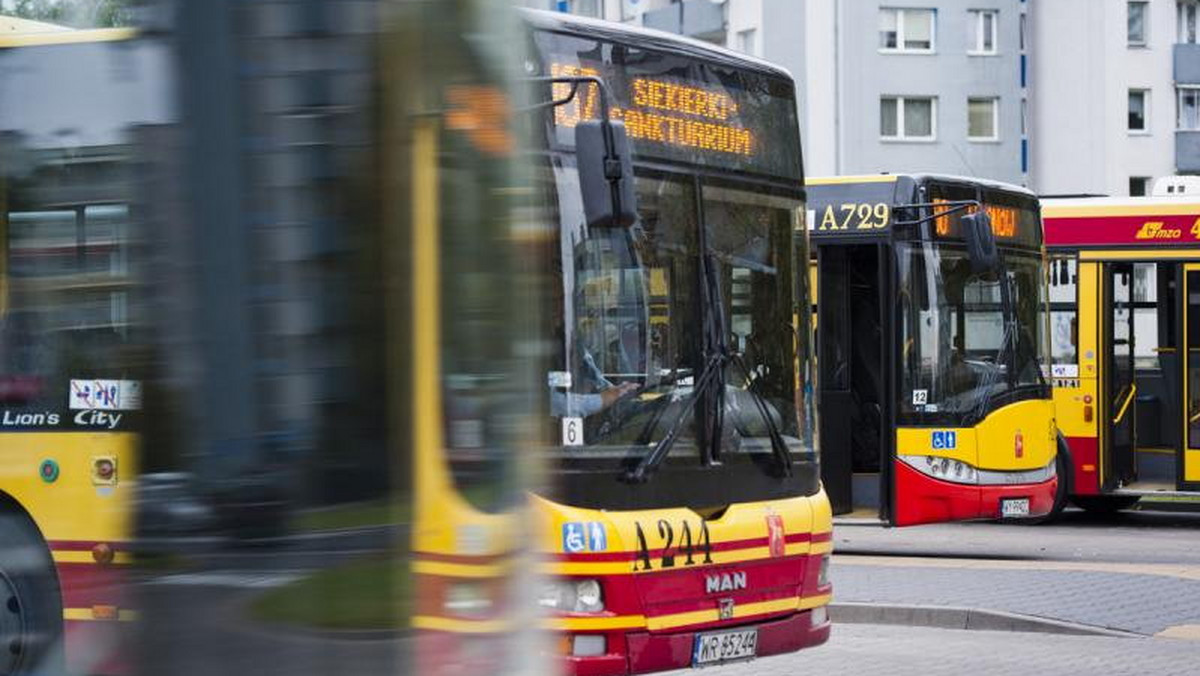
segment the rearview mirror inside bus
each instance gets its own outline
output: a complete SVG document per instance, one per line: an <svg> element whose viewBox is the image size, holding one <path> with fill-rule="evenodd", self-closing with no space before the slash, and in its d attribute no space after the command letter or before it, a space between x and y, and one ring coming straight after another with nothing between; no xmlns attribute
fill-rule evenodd
<svg viewBox="0 0 1200 676"><path fill-rule="evenodd" d="M630 227L637 217L631 151L624 123L619 121L586 120L577 123L575 135L579 180L586 220L589 227ZM607 128L611 133L610 140L605 138Z"/></svg>
<svg viewBox="0 0 1200 676"><path fill-rule="evenodd" d="M976 273L989 272L997 269L999 265L999 259L990 218L986 211L981 210L962 216L961 223L972 267Z"/></svg>

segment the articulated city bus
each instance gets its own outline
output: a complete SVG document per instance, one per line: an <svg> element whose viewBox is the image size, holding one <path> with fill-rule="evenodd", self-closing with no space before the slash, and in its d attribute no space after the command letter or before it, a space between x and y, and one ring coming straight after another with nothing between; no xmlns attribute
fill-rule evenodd
<svg viewBox="0 0 1200 676"><path fill-rule="evenodd" d="M978 180L934 175L873 175L869 176L808 179L808 233L811 239L817 291L820 426L822 478L836 514L866 509L897 526L968 519L1041 517L1050 513L1065 500L1057 478L1057 440L1050 386L1043 373L1046 342L1045 273L1038 199L1020 187Z"/></svg>
<svg viewBox="0 0 1200 676"><path fill-rule="evenodd" d="M1199 495L1200 487L1200 201L1193 196L1043 199L1043 215L1050 267L1052 373L1058 425L1070 444L1070 492L1073 502L1086 510L1109 511L1131 507L1141 499L1168 499Z"/></svg>
<svg viewBox="0 0 1200 676"><path fill-rule="evenodd" d="M546 463L547 486L528 498L540 579L535 596L544 626L556 632L552 650L570 674L625 674L713 664L800 649L827 640L831 517L815 457L807 312L798 314L797 298L807 299L806 280L796 272L792 232L802 223L804 202L794 82L786 72L757 60L672 35L556 14L522 14L530 55L516 62L529 93L525 110L513 109L514 122L532 124L532 191L522 238L549 277L544 289L545 328L523 351L539 363L540 419L548 425L549 442L528 448ZM439 406L433 371L419 384L414 419L429 432L415 439L414 569L421 594L413 624L448 647L504 627L494 577L515 564L509 536L524 528L525 515L500 512L471 484L489 460L480 450L495 425L471 404L469 388L501 379L456 378L444 370ZM497 89L444 87L414 144L414 189L414 223L443 228L430 214L487 214L460 198L455 188L471 171L444 147L458 137L496 144L505 136L487 122L501 107ZM413 353L418 372L439 363L418 334ZM463 346L488 350L483 331ZM417 312L435 301L414 291ZM489 52L489 67L502 72L502 60ZM413 259L439 259L423 247ZM517 464L515 452L501 456L502 465ZM510 288L496 283L490 292L508 295Z"/></svg>
<svg viewBox="0 0 1200 676"><path fill-rule="evenodd" d="M141 400L141 386L121 366L131 332L128 298L131 285L129 184L130 134L135 125L151 121L160 109L146 103L139 89L143 69L156 58L155 46L132 42L125 30L73 31L54 26L0 17L0 224L0 558L0 646L0 673L110 673L127 665L127 651L118 651L120 625L134 616L120 583L130 555L132 484L139 466L133 429Z"/></svg>

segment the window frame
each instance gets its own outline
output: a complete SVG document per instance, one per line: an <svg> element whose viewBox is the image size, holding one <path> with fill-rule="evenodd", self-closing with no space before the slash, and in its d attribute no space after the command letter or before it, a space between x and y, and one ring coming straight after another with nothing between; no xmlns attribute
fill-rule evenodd
<svg viewBox="0 0 1200 676"><path fill-rule="evenodd" d="M971 42L967 52L968 56L994 56L999 54L998 44L999 38L999 9L968 9ZM985 40L984 21L984 15L991 15L992 19L990 35L992 44L991 49L987 49L984 45Z"/></svg>
<svg viewBox="0 0 1200 676"><path fill-rule="evenodd" d="M1146 0L1127 0L1127 47L1136 48L1144 48L1149 46L1149 27L1150 3ZM1129 19L1132 15L1134 6L1140 6L1142 13L1142 33L1139 39L1134 39L1129 32Z"/></svg>
<svg viewBox="0 0 1200 676"><path fill-rule="evenodd" d="M938 141L938 97L934 95L915 95L881 94L879 98L881 127L879 131L880 142L893 143L933 143ZM905 132L905 110L909 100L929 100L931 105L930 136L908 136ZM884 136L882 126L882 106L885 99L896 99L896 124L897 136Z"/></svg>
<svg viewBox="0 0 1200 676"><path fill-rule="evenodd" d="M968 122L967 129L967 141L975 143L996 143L1000 141L999 126L1000 118L999 120L1000 97L996 96L968 96L967 101ZM970 122L970 104L975 101L990 101L992 105L991 112L991 120L992 136L972 136Z"/></svg>
<svg viewBox="0 0 1200 676"><path fill-rule="evenodd" d="M1200 20L1200 5L1193 0L1176 0L1177 9L1176 44L1200 44L1200 31L1196 28ZM1188 20L1190 15L1190 26Z"/></svg>
<svg viewBox="0 0 1200 676"><path fill-rule="evenodd" d="M1149 193L1151 177L1145 176L1137 176L1131 175L1129 178L1129 196L1147 196ZM1133 187L1135 181L1140 181L1142 190L1141 194L1134 194Z"/></svg>
<svg viewBox="0 0 1200 676"><path fill-rule="evenodd" d="M1176 108L1175 131L1200 131L1200 85L1194 85L1176 84ZM1186 127L1182 125L1183 99L1184 92L1192 92L1196 94L1196 107L1197 111L1196 118L1196 126L1192 127Z"/></svg>
<svg viewBox="0 0 1200 676"><path fill-rule="evenodd" d="M896 14L896 47L890 47L878 46L878 52L885 54L935 54L937 50L937 9L932 7L879 7L879 13L892 12ZM930 48L909 48L905 47L906 37L906 22L904 18L909 13L926 13L929 17Z"/></svg>
<svg viewBox="0 0 1200 676"><path fill-rule="evenodd" d="M1127 132L1129 135L1140 136L1145 136L1150 135L1150 117L1151 111L1150 94L1151 90L1149 88L1129 87L1127 97L1127 114L1126 118ZM1142 121L1143 125L1140 129L1130 126L1129 116L1133 108L1129 105L1134 94L1140 94L1142 101Z"/></svg>

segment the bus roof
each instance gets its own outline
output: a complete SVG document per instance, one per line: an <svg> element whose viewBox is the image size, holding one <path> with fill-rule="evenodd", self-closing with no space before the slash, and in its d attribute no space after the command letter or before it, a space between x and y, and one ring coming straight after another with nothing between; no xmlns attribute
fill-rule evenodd
<svg viewBox="0 0 1200 676"><path fill-rule="evenodd" d="M681 53L697 58L710 59L737 67L771 72L776 75L794 80L790 72L780 65L703 41L663 31L558 12L540 10L522 9L522 14L531 25L539 29L586 34L609 40L651 49Z"/></svg>
<svg viewBox="0 0 1200 676"><path fill-rule="evenodd" d="M1187 196L1058 198L1043 198L1042 211L1047 246L1073 247L1182 246L1200 246L1200 196Z"/></svg>
<svg viewBox="0 0 1200 676"><path fill-rule="evenodd" d="M947 174L926 173L898 174L870 174L824 177L806 177L806 185L811 186L845 184L895 182L901 178L906 178L918 183L931 180L964 183L974 183L992 189L1023 194L1032 197L1036 197L1035 193L1023 187L1003 182L988 179Z"/></svg>

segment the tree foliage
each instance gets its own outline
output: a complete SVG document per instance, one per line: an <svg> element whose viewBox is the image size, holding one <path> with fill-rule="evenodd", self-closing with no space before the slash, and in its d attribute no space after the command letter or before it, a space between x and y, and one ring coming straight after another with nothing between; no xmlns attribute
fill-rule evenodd
<svg viewBox="0 0 1200 676"><path fill-rule="evenodd" d="M27 19L69 26L77 28L101 28L129 26L132 22L131 0L8 0L0 3L0 13Z"/></svg>

